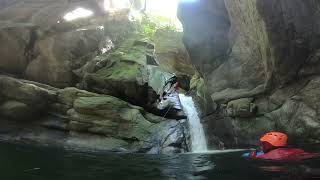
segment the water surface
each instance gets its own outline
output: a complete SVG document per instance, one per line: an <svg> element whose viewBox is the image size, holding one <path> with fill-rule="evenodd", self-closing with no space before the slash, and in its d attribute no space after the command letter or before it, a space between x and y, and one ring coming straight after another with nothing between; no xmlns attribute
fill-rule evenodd
<svg viewBox="0 0 320 180"><path fill-rule="evenodd" d="M320 179L320 159L296 163L280 163L244 160L240 156L243 152L234 152L211 154L188 154L166 155L126 154L87 151L86 153L68 149L17 144L0 143L0 168L1 170L0 179L11 180L43 180L47 179L51 180L70 180L74 179L79 180L95 179L100 180L165 180L178 179L185 180L210 179L233 180L240 180L255 179L264 180L273 179L277 180L288 179Z"/></svg>

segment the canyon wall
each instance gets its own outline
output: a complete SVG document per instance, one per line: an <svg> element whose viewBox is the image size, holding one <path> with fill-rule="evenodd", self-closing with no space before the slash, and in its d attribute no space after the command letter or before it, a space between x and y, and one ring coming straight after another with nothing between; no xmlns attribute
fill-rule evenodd
<svg viewBox="0 0 320 180"><path fill-rule="evenodd" d="M235 0L200 0L198 1L181 3L179 9L179 17L183 24L185 31L184 41L189 51L192 62L196 67L205 83L203 90L205 94L201 96L204 103L203 121L206 125L206 131L209 137L209 141L212 147L248 145L256 144L260 136L267 131L278 130L288 133L292 142L318 142L320 133L319 109L320 91L319 77L320 69L319 55L320 41L320 24L318 20L320 16L320 2L312 0L303 1L297 0L285 0L281 1L271 0L245 0L241 1Z"/></svg>

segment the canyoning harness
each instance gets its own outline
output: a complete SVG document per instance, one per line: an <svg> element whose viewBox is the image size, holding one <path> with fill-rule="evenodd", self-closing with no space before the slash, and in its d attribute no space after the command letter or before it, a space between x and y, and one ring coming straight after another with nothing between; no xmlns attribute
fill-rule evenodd
<svg viewBox="0 0 320 180"><path fill-rule="evenodd" d="M179 96L176 90L178 87L178 79L176 75L174 75L169 78L170 79L165 80L164 87L163 85L162 92L162 100L161 98L159 104L158 109L165 110L167 106L167 110L162 118L165 118L169 112L169 111L173 109L182 110L181 103L179 99ZM175 88L173 91L172 88L175 84ZM160 107L162 108L159 108Z"/></svg>
<svg viewBox="0 0 320 180"><path fill-rule="evenodd" d="M177 79L177 77L176 76L172 76L172 77L165 81L165 83L163 87L163 96L170 93L170 88L171 90L172 86L178 82Z"/></svg>
<svg viewBox="0 0 320 180"><path fill-rule="evenodd" d="M158 109L162 110L169 106L171 106L176 109L180 110L182 109L181 104L179 97L179 94L176 92L172 92L172 93L165 95L162 100L158 103Z"/></svg>

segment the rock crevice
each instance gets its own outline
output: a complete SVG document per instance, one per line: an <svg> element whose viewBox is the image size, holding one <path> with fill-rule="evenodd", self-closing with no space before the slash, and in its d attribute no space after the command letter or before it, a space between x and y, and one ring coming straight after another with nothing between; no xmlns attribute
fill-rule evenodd
<svg viewBox="0 0 320 180"><path fill-rule="evenodd" d="M192 63L195 64L204 81L202 100L207 101L204 114L215 112L203 119L211 147L216 147L223 142L228 147L232 147L244 145L257 144L258 137L268 131L285 131L298 142L319 142L319 112L317 91L319 91L318 74L320 70L318 65L320 41L319 6L319 1L313 1L285 0L280 2L275 0L268 1L260 0L245 0L241 1L233 0L225 0L213 1L205 0L193 3L181 2L179 16L185 29L184 42L188 48ZM216 54L221 54L225 57L222 61ZM245 100L242 98L249 98L251 102ZM256 110L251 112L253 106ZM192 26L197 22L197 26Z"/></svg>

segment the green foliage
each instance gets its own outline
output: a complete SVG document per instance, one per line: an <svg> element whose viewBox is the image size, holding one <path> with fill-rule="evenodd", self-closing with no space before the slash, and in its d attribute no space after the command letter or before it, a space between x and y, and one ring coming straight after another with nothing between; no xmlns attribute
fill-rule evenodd
<svg viewBox="0 0 320 180"><path fill-rule="evenodd" d="M177 31L177 28L174 21L172 19L160 16L149 15L145 15L142 19L141 23L142 31L143 35L151 39L153 39L154 35L158 30L173 31Z"/></svg>

